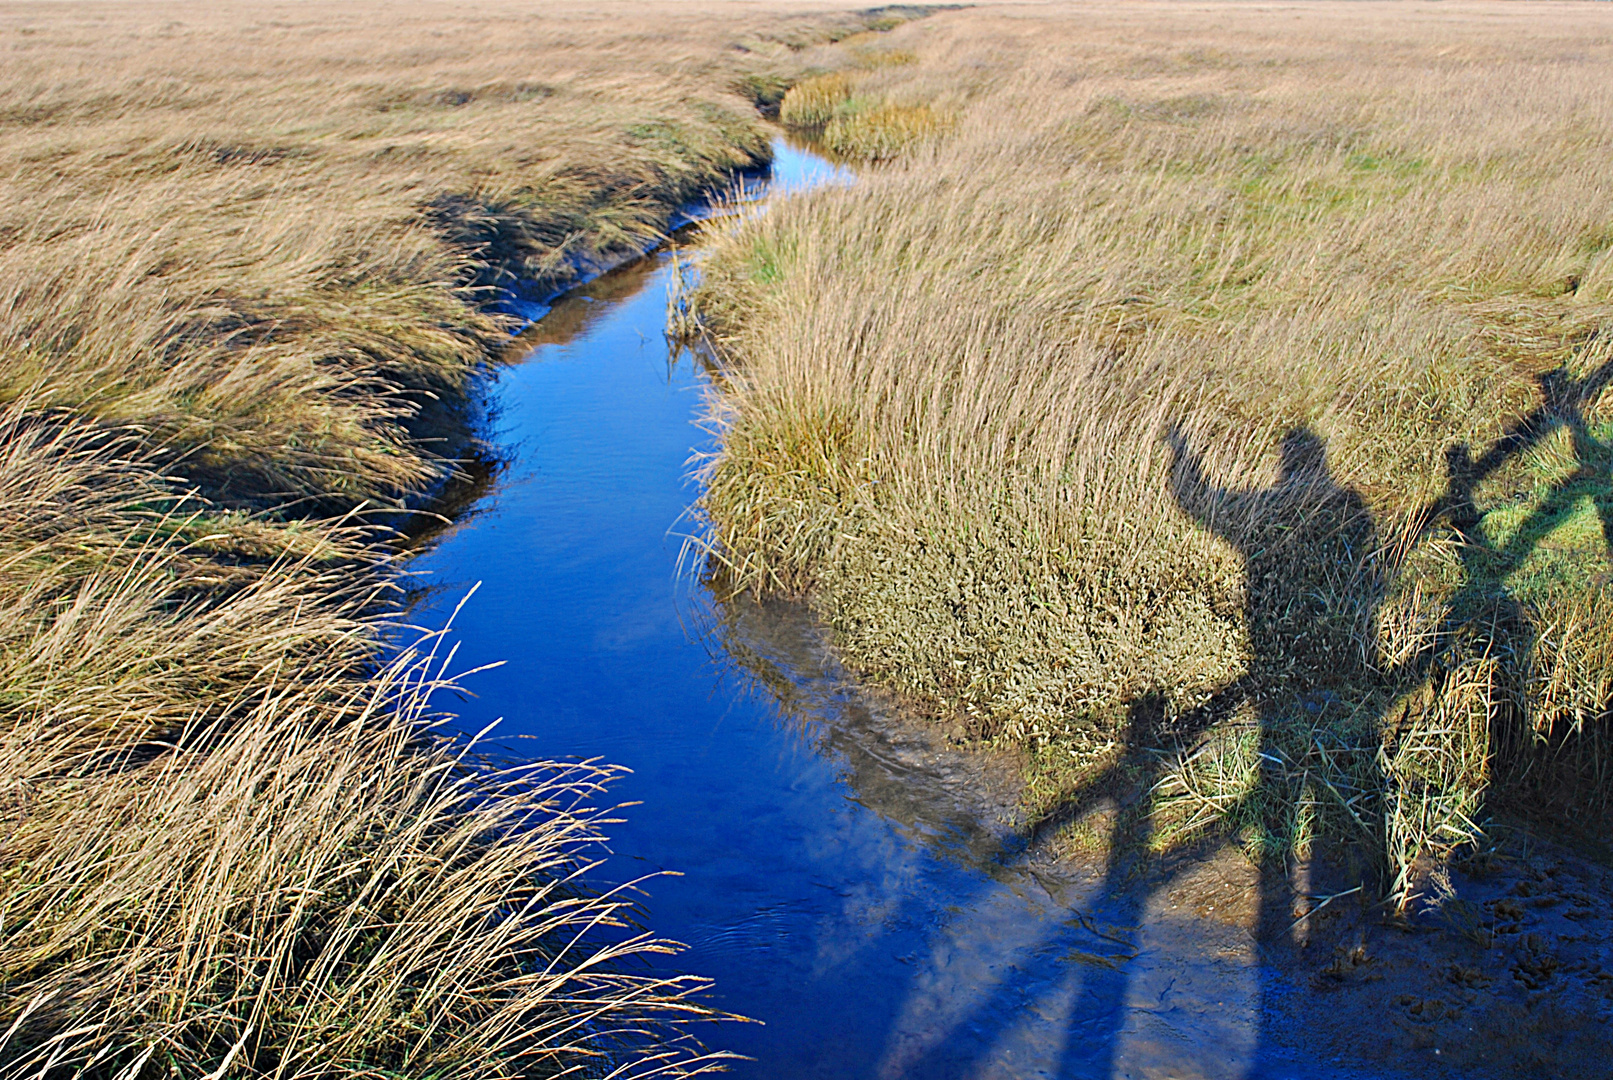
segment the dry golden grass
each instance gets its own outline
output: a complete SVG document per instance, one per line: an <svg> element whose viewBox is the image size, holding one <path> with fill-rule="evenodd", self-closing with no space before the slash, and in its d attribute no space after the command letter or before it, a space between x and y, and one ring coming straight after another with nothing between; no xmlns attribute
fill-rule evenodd
<svg viewBox="0 0 1613 1080"><path fill-rule="evenodd" d="M705 501L720 562L737 585L814 593L853 662L905 692L975 718L981 732L1032 748L1032 813L1072 813L1146 757L1158 845L1213 827L1240 831L1254 851L1302 849L1322 830L1368 843L1395 873L1470 836L1500 791L1525 804L1604 812L1613 628L1608 598L1613 410L1613 12L1601 5L1166 5L1003 6L942 13L892 32L883 47L914 55L914 63L840 69L785 98L782 118L824 131L850 100L865 118L890 105L957 115L955 133L922 140L848 189L801 195L719 237L698 302L723 364L716 410L725 441Z"/></svg>
<svg viewBox="0 0 1613 1080"><path fill-rule="evenodd" d="M635 929L628 895L594 895L583 880L608 818L595 808L609 768L492 764L446 734L428 699L449 682L439 638L397 656L391 558L359 520L320 515L419 496L453 467L420 419L423 401L453 402L504 339L495 289L542 292L645 245L681 203L767 152L755 107L775 103L821 43L866 29L880 15L728 8L496 5L471 12L430 4L0 4L0 592L0 1077L684 1075L712 1064L679 1031L710 1013L688 999L698 982L657 976L640 960L673 947Z"/></svg>
<svg viewBox="0 0 1613 1080"><path fill-rule="evenodd" d="M803 46L857 19L730 9L488 6L471 15L430 4L328 8L296 3L239 11L175 5L12 4L0 10L0 289L1 398L64 406L113 422L139 423L191 458L186 468L230 496L397 497L442 471L403 431L424 394L459 390L495 330L473 287L521 282L537 292L644 245L677 207L736 168L764 160L768 144L746 92L795 71Z"/></svg>
<svg viewBox="0 0 1613 1080"><path fill-rule="evenodd" d="M845 40L833 59L850 66L814 75L793 84L782 99L779 117L783 124L810 136L819 149L835 157L873 161L889 160L950 132L955 120L954 95L941 94L950 102L944 105L930 100L909 100L915 96L902 72L881 78L882 69L905 67L917 61L914 52L874 43L883 35L867 34Z"/></svg>
<svg viewBox="0 0 1613 1080"><path fill-rule="evenodd" d="M83 420L10 406L0 416L0 503L9 526L0 542L0 674L5 725L0 743L0 1072L8 1076L196 1074L235 1069L291 1075L547 1075L569 1067L603 1074L624 1060L681 1071L699 1067L698 1050L668 1042L668 1023L703 1012L683 999L699 983L625 972L617 960L673 947L632 929L630 897L592 895L578 879L608 817L588 808L611 773L599 767L491 767L438 733L428 698L445 684L438 639L384 659L372 559L355 532L322 524L282 530L209 517L193 501L174 498L134 433L110 434Z"/></svg>

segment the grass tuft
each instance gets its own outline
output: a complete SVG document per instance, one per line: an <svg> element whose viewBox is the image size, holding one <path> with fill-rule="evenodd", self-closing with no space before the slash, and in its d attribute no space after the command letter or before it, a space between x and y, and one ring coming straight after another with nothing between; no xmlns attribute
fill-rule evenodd
<svg viewBox="0 0 1613 1080"><path fill-rule="evenodd" d="M838 109L850 100L854 83L851 77L843 72L831 72L806 79L789 88L782 100L779 117L784 124L799 129L814 129L823 127L833 119Z"/></svg>

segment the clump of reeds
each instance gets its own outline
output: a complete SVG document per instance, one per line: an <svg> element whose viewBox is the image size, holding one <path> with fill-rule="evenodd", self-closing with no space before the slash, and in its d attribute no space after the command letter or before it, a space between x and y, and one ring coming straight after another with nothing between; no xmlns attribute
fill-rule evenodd
<svg viewBox="0 0 1613 1080"><path fill-rule="evenodd" d="M1368 22L1331 7L1314 39L1242 14L1215 32L1224 46L1209 63L1198 17L1152 8L1078 24L1051 14L1008 23L977 12L940 15L906 36L920 62L877 74L885 100L914 100L950 79L970 91L955 133L861 177L855 189L801 195L714 237L700 307L724 363L715 407L724 445L705 473L713 555L741 587L812 593L852 662L902 691L972 719L978 733L1031 748L1030 811L1051 816L1106 781L1134 702L1160 702L1154 843L1174 844L1208 829L1234 830L1257 855L1305 849L1318 834L1346 835L1376 851L1392 888L1418 856L1463 844L1498 804L1602 810L1613 630L1594 616L1611 564L1607 328L1613 324L1613 232L1595 192L1612 192L1613 94L1585 94L1613 64L1583 26L1454 22L1447 28L1485 61L1428 66L1435 46L1413 22ZM815 107L844 110L864 88L836 81Z"/></svg>
<svg viewBox="0 0 1613 1080"><path fill-rule="evenodd" d="M0 743L0 972L0 1069L13 1076L141 1076L162 1071L320 1074L422 1071L463 1077L572 1070L603 1075L620 1066L698 1068L701 1054L670 1036L663 1023L705 1014L686 998L697 982L627 969L621 961L673 947L633 928L630 895L592 892L582 880L608 816L594 805L611 773L604 766L495 765L443 731L429 698L449 683L439 634L387 658L372 554L356 529L210 517L146 464L137 432L110 432L72 416L11 407L0 416L0 502L14 526L0 540L0 679L5 727Z"/></svg>
<svg viewBox="0 0 1613 1080"><path fill-rule="evenodd" d="M665 334L670 341L679 344L694 342L701 336L700 324L693 307L693 292L698 283L698 273L688 258L674 247L670 258L667 291L667 308Z"/></svg>
<svg viewBox="0 0 1613 1080"><path fill-rule="evenodd" d="M779 112L779 120L788 126L809 130L823 127L833 119L838 109L850 100L854 83L850 75L844 72L830 72L803 80L790 87L783 97Z"/></svg>
<svg viewBox="0 0 1613 1080"><path fill-rule="evenodd" d="M954 113L925 101L903 102L890 99L875 82L847 71L835 71L805 79L791 87L782 102L779 114L780 122L813 140L821 149L837 157L867 161L887 160L949 132L955 121ZM912 62L912 54L900 51L871 53L853 53L861 57L860 66L872 69L899 67Z"/></svg>
<svg viewBox="0 0 1613 1080"><path fill-rule="evenodd" d="M884 101L876 105L839 114L829 121L820 135L822 145L836 156L871 161L887 160L944 134L953 126L954 119L925 103L906 104Z"/></svg>

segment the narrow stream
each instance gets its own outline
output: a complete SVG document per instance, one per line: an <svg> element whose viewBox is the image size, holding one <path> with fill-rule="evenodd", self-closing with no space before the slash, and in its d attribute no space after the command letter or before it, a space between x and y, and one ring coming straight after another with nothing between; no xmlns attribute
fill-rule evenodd
<svg viewBox="0 0 1613 1080"><path fill-rule="evenodd" d="M1009 832L979 810L973 767L890 717L840 673L809 616L798 608L739 602L723 607L678 568L680 519L698 494L688 479L691 454L712 442L696 424L707 382L695 364L671 356L663 337L669 257L655 254L562 297L521 339L531 352L497 377L493 439L512 454L510 466L471 512L412 563L433 589L415 619L439 626L470 585L482 584L455 621L461 664L506 663L469 681L477 697L454 705L471 730L502 716L504 736L529 736L533 757L605 759L632 769L613 794L637 803L614 830L605 878L624 881L660 869L682 872L648 883L648 925L691 946L668 965L714 978L713 1004L763 1023L717 1025L701 1034L708 1046L750 1056L732 1070L744 1078L1243 1076L1336 1075L1313 1062L1296 1069L1261 1045L1259 985L1248 935L1151 899L1141 927L1106 923L1097 889L1049 880L1016 863ZM773 193L845 179L832 165L780 143L771 182Z"/></svg>

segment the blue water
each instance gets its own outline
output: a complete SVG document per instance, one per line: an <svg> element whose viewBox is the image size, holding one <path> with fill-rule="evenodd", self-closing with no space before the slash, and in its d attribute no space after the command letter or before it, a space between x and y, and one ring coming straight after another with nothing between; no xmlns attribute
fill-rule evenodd
<svg viewBox="0 0 1613 1080"><path fill-rule="evenodd" d="M699 494L689 478L692 455L714 448L697 423L708 384L695 363L672 356L663 337L668 256L656 254L563 297L520 341L526 356L497 375L491 436L510 464L475 510L415 558L412 568L435 587L415 619L439 626L471 585L482 584L454 622L463 666L505 661L468 682L478 696L455 706L472 731L501 716L504 736L529 737L532 758L599 758L631 768L612 793L633 805L610 837L614 857L596 878L621 881L663 869L682 873L646 884L647 925L691 947L669 964L716 980L710 1003L763 1022L715 1025L701 1034L708 1046L751 1056L732 1070L741 1078L1235 1076L1257 1071L1259 990L1246 939L1229 932L1207 949L1205 929L1160 901L1142 926L1108 925L1089 888L1049 880L1017 861L1009 830L981 814L973 765L931 743L862 694L838 669L802 610L742 601L720 608L678 563L687 509ZM773 194L848 179L832 166L780 143Z"/></svg>

